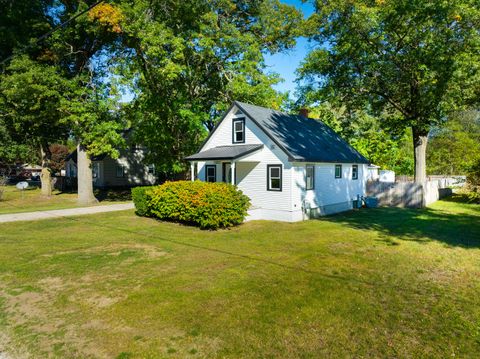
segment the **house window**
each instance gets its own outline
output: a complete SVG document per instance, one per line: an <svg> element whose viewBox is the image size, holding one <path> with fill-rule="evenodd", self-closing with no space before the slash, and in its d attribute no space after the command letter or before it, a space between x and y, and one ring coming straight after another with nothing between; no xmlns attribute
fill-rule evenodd
<svg viewBox="0 0 480 359"><path fill-rule="evenodd" d="M206 165L205 176L206 183L207 182L216 182L216 165Z"/></svg>
<svg viewBox="0 0 480 359"><path fill-rule="evenodd" d="M76 174L76 165L71 163L69 166L69 177L74 177L78 176Z"/></svg>
<svg viewBox="0 0 480 359"><path fill-rule="evenodd" d="M150 174L154 175L155 173L155 166L154 164L150 164L149 166L148 164L148 174Z"/></svg>
<svg viewBox="0 0 480 359"><path fill-rule="evenodd" d="M233 122L233 135L232 142L235 143L244 143L245 141L245 120L246 119L243 118L239 119L234 119Z"/></svg>
<svg viewBox="0 0 480 359"><path fill-rule="evenodd" d="M314 179L315 175L314 171L315 167L312 165L307 165L306 168L306 190L313 190L314 188Z"/></svg>
<svg viewBox="0 0 480 359"><path fill-rule="evenodd" d="M99 176L99 164L98 162L94 162L93 164L92 162L92 177L94 178L98 178Z"/></svg>
<svg viewBox="0 0 480 359"><path fill-rule="evenodd" d="M357 180L358 178L358 165L352 165L352 178L353 180Z"/></svg>
<svg viewBox="0 0 480 359"><path fill-rule="evenodd" d="M335 166L335 178L342 178L342 165L338 164L336 165Z"/></svg>
<svg viewBox="0 0 480 359"><path fill-rule="evenodd" d="M125 170L124 166L120 165L117 165L116 168L116 176L117 178L121 178L124 177L125 171Z"/></svg>
<svg viewBox="0 0 480 359"><path fill-rule="evenodd" d="M282 166L280 165L267 165L267 190L272 191L282 191Z"/></svg>

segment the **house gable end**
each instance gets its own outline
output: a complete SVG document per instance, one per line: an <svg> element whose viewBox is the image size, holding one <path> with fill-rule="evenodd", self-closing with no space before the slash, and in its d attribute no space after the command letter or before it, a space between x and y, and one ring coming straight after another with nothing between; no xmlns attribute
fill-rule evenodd
<svg viewBox="0 0 480 359"><path fill-rule="evenodd" d="M257 120L246 111L236 102L234 102L214 128L201 146L198 152L202 152L217 146L249 144L262 144L267 145L265 139L269 140L279 148L289 160L293 159L291 155ZM235 143L233 140L233 122L239 119L245 119L245 141L240 143ZM262 132L261 136L258 132Z"/></svg>

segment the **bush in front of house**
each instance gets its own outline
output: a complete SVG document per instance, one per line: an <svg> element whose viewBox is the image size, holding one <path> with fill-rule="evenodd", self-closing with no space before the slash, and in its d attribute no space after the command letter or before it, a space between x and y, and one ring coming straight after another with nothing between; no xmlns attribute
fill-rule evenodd
<svg viewBox="0 0 480 359"><path fill-rule="evenodd" d="M151 216L164 220L168 220L192 224L196 225L203 229L212 229L225 228L240 224L245 220L250 203L250 199L235 187L229 184L221 183L212 183L197 181L179 181L175 182L167 182L157 187L152 188L143 192L139 197L144 197L147 204L147 210L143 211L144 206L138 213L146 213ZM143 205L143 200L140 200L138 204Z"/></svg>
<svg viewBox="0 0 480 359"><path fill-rule="evenodd" d="M131 192L136 211L135 211L137 215L142 216L149 216L149 204L148 206L150 192L155 187L149 186L142 187L138 187L132 188Z"/></svg>

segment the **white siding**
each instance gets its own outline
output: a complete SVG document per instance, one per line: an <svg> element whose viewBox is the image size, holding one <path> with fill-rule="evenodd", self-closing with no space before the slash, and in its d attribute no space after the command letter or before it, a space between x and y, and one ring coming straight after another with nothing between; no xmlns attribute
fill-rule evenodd
<svg viewBox="0 0 480 359"><path fill-rule="evenodd" d="M219 146L232 145L255 144L259 144L266 143L261 140L267 137L248 117L241 115L234 115L239 110L234 106L230 112L226 116L216 129L212 136L208 140L203 147L202 150L203 151ZM232 134L233 118L245 117L245 143L238 143L236 144L232 143Z"/></svg>
<svg viewBox="0 0 480 359"><path fill-rule="evenodd" d="M287 156L255 123L245 116L245 143L237 144L232 143L232 119L240 116L233 115L239 110L234 107L222 122L201 150L202 151L219 146L232 145L255 144L265 144L263 149L245 157L240 159L236 163L237 185L251 200L252 208L261 208L267 210L288 212L279 216L285 216L289 218L292 206L291 203L291 181L292 166ZM267 191L267 165L278 164L282 165L282 191ZM222 161L214 161L210 162L198 162L198 179L205 180L205 165L215 164L217 169L217 181L222 181Z"/></svg>
<svg viewBox="0 0 480 359"><path fill-rule="evenodd" d="M362 164L358 164L358 180L352 179L352 164L342 163L342 178L335 178L335 163L312 163L315 167L315 185L313 190L305 190L306 164L300 163L295 163L294 172L294 191L292 201L293 205L298 204L312 208L326 207L330 206L335 213L334 207L345 208L351 205L351 201L357 198L357 196L365 196L366 184L368 174L367 169L367 165Z"/></svg>
<svg viewBox="0 0 480 359"><path fill-rule="evenodd" d="M265 144L263 149L238 160L236 164L236 184L251 200L252 206L248 220L255 219L266 219L286 221L297 221L307 218L303 207L314 208L329 208L328 213L344 210L351 207L352 200L356 199L357 195L364 196L367 176L367 165L358 164L358 180L351 180L352 164L342 164L342 179L335 179L335 163L291 163L286 155L255 123L245 116L245 144ZM243 144L232 144L232 120L241 116L235 114L238 110L235 106L220 124L200 151L204 151L218 146L235 145ZM267 191L267 168L268 164L282 164L282 192ZM211 161L209 162L198 162L198 179L205 181L205 165L216 164L216 181L222 181L222 161ZM315 165L315 183L314 190L305 191L305 168L307 164Z"/></svg>

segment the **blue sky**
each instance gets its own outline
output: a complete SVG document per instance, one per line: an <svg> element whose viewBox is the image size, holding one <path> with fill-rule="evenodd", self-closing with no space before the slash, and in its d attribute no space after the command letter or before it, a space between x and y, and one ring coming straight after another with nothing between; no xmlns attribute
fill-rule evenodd
<svg viewBox="0 0 480 359"><path fill-rule="evenodd" d="M266 56L266 63L270 71L278 73L285 81L276 86L276 89L283 92L290 91L290 98L296 98L295 93L296 84L295 81L296 77L295 70L296 70L311 48L311 44L304 38L298 38L296 47L286 52ZM310 2L305 4L300 0L282 0L282 2L296 7L302 11L305 17L310 16L314 10L313 6Z"/></svg>

